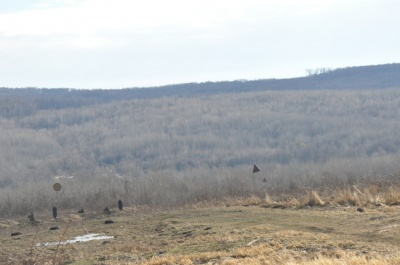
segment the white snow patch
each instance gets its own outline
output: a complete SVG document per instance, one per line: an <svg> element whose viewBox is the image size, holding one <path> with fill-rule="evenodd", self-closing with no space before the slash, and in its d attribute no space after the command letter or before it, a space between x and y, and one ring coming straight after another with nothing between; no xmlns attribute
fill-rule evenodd
<svg viewBox="0 0 400 265"><path fill-rule="evenodd" d="M66 244L80 242L85 242L95 240L110 239L115 237L113 236L108 236L100 234L86 234L88 235L78 236L71 240L69 240L58 242L51 242L41 243L37 243L36 246L52 246L60 244Z"/></svg>

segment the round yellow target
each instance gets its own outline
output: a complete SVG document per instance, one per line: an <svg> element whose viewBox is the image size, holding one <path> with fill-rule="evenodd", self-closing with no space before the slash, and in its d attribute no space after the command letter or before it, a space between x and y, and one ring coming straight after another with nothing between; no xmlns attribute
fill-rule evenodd
<svg viewBox="0 0 400 265"><path fill-rule="evenodd" d="M61 189L61 184L60 183L56 183L53 185L53 189L56 191L60 191Z"/></svg>

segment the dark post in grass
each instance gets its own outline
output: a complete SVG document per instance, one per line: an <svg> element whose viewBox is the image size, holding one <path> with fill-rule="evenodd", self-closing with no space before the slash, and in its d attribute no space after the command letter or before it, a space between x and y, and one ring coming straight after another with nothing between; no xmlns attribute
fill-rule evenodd
<svg viewBox="0 0 400 265"><path fill-rule="evenodd" d="M54 207L53 206L52 211L54 219L58 218L57 217L57 209L58 208Z"/></svg>
<svg viewBox="0 0 400 265"><path fill-rule="evenodd" d="M123 204L121 200L118 201L118 206L119 210L123 210Z"/></svg>
<svg viewBox="0 0 400 265"><path fill-rule="evenodd" d="M30 211L30 214L28 216L29 221L31 222L35 222L36 221L34 215L33 211Z"/></svg>
<svg viewBox="0 0 400 265"><path fill-rule="evenodd" d="M54 183L53 188L54 192L55 190L57 195L56 205L58 205L58 193L61 189L61 184L59 183ZM52 209L52 211L54 219L56 219L57 215L57 209L55 205Z"/></svg>

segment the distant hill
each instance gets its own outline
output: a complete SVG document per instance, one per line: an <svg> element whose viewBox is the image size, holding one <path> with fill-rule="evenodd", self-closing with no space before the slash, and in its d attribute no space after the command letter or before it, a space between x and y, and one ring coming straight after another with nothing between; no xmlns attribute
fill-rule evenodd
<svg viewBox="0 0 400 265"><path fill-rule="evenodd" d="M90 90L82 90L66 88L22 88L18 89L0 88L0 102L3 107L12 103L14 107L23 106L28 113L30 108L41 109L53 109L74 108L89 105L107 103L112 101L139 98L182 97L188 97L228 93L237 93L254 91L277 90L302 90L331 89L335 90L352 89L374 89L400 87L400 63L394 63L392 64L341 68L303 77L284 79L268 79L248 81L246 80L177 84L158 87L142 88L130 88L115 90L104 90L100 89Z"/></svg>
<svg viewBox="0 0 400 265"><path fill-rule="evenodd" d="M327 71L323 73L303 77L284 79L269 79L249 81L233 81L217 82L195 83L178 85L164 86L157 89L165 89L164 93L179 95L208 94L229 93L270 90L286 90L329 89L341 90L342 89L356 89L387 88L400 87L400 64L384 64L386 65L364 66L343 68Z"/></svg>

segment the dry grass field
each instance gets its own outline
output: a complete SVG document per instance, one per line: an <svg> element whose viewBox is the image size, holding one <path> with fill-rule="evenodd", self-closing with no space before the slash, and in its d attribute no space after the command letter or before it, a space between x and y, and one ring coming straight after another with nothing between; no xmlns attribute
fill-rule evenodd
<svg viewBox="0 0 400 265"><path fill-rule="evenodd" d="M286 206L264 202L250 202L200 205L185 208L168 210L157 210L134 208L125 208L121 211L116 208L111 209L111 213L97 212L87 212L80 214L59 211L57 220L52 219L51 214L34 216L38 223L34 224L25 217L0 220L0 264L146 264L150 265L173 264L325 264L400 264L400 220L399 207L383 205L359 208L355 206ZM65 244L57 244L89 233L104 234L113 238ZM112 224L105 224L105 220L114 220ZM59 230L49 230L54 226L60 226ZM21 232L19 236L10 236L14 232ZM55 242L46 247L45 242Z"/></svg>

